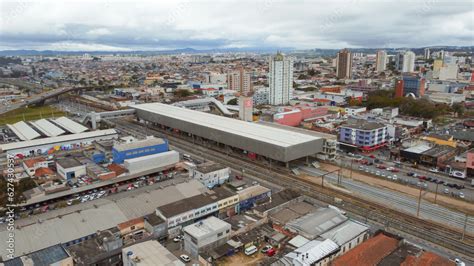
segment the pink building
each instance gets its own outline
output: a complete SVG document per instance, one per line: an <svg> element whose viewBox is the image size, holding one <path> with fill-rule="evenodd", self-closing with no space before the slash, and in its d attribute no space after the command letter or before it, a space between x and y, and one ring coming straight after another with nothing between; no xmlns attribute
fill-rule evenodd
<svg viewBox="0 0 474 266"><path fill-rule="evenodd" d="M273 121L283 125L292 126L299 126L301 122L305 120L323 116L328 113L328 107L296 107L295 109L285 108L285 112L276 113L273 117Z"/></svg>

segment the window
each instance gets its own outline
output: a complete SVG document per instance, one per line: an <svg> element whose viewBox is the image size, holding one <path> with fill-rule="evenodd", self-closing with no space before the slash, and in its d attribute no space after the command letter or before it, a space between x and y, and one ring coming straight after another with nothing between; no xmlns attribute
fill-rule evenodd
<svg viewBox="0 0 474 266"><path fill-rule="evenodd" d="M131 226L130 229L131 230L135 230L135 226Z"/></svg>
<svg viewBox="0 0 474 266"><path fill-rule="evenodd" d="M221 232L217 234L217 237L221 237L223 234L223 232Z"/></svg>
<svg viewBox="0 0 474 266"><path fill-rule="evenodd" d="M350 241L349 245L349 249L351 249L351 245L352 247L351 243L352 244Z"/></svg>

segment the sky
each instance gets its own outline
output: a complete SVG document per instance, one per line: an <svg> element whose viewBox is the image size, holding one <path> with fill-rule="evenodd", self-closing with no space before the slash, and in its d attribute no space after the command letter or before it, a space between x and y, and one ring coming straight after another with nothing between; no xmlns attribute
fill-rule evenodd
<svg viewBox="0 0 474 266"><path fill-rule="evenodd" d="M44 1L0 0L0 50L23 49L69 51L120 51L143 50L164 50L188 48L201 49L247 48L285 48L302 49L325 48L384 48L417 47L443 45L474 46L474 1L470 0L268 0L172 0L168 1L154 0L82 0Z"/></svg>

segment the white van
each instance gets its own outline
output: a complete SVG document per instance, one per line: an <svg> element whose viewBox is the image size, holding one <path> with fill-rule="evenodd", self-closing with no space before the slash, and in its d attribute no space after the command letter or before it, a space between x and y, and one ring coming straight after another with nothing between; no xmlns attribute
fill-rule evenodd
<svg viewBox="0 0 474 266"><path fill-rule="evenodd" d="M252 245L253 246L247 247L244 251L245 255L249 256L257 252L258 250L256 246Z"/></svg>

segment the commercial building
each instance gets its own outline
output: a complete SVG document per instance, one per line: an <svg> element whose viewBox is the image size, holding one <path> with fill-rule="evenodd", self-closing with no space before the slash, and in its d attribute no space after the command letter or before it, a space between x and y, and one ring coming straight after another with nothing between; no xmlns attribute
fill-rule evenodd
<svg viewBox="0 0 474 266"><path fill-rule="evenodd" d="M293 58L287 57L278 52L276 55L270 57L269 62L269 88L270 86L269 103L272 105L287 105L292 97L293 91Z"/></svg>
<svg viewBox="0 0 474 266"><path fill-rule="evenodd" d="M190 169L189 172L190 177L199 180L205 187L212 188L218 185L222 185L224 183L229 180L230 171L229 167L226 167L218 163L212 162L205 162L207 163L200 164L195 167Z"/></svg>
<svg viewBox="0 0 474 266"><path fill-rule="evenodd" d="M112 150L113 162L116 163L123 163L125 159L130 159L159 153L164 152L169 150L168 144L167 140L160 138L151 137L144 140L140 140L134 141L130 143L121 143L115 144Z"/></svg>
<svg viewBox="0 0 474 266"><path fill-rule="evenodd" d="M379 73L385 71L386 69L387 59L387 55L386 51L382 50L378 50L376 54L376 62L375 71Z"/></svg>
<svg viewBox="0 0 474 266"><path fill-rule="evenodd" d="M362 243L369 237L369 227L366 225L356 221L352 220L347 220L347 221L322 234L321 237L332 240L334 242L339 246L339 251L335 256L339 256L344 254L353 248Z"/></svg>
<svg viewBox="0 0 474 266"><path fill-rule="evenodd" d="M402 51L397 54L396 59L396 69L401 72L403 73L410 72L414 72L415 66L415 53L411 51Z"/></svg>
<svg viewBox="0 0 474 266"><path fill-rule="evenodd" d="M56 163L57 171L60 176L67 180L70 180L76 178L81 177L86 175L86 165L81 164L80 162L73 158L67 158L59 160Z"/></svg>
<svg viewBox="0 0 474 266"><path fill-rule="evenodd" d="M346 107L344 111L345 111L345 114L353 116L363 113L367 111L367 108L365 107L353 106L349 106L351 107Z"/></svg>
<svg viewBox="0 0 474 266"><path fill-rule="evenodd" d="M389 137L388 132L387 126L383 124L375 122L369 122L365 120L361 120L349 120L348 124L342 125L339 132L339 140L342 148L346 144L355 146L359 148L364 151L371 151L379 148L388 144Z"/></svg>
<svg viewBox="0 0 474 266"><path fill-rule="evenodd" d="M100 130L60 136L17 142L0 145L0 152L12 154L20 157L37 155L50 154L60 150L68 150L75 149L90 145L95 141L110 140L119 138L117 132L113 129L109 129L105 130Z"/></svg>
<svg viewBox="0 0 474 266"><path fill-rule="evenodd" d="M183 228L184 236L184 250L189 253L194 257L198 257L200 252L206 251L221 245L228 241L231 231L231 225L228 223L217 218L211 215L210 217L187 226Z"/></svg>
<svg viewBox="0 0 474 266"><path fill-rule="evenodd" d="M167 265L184 266L185 264L157 241L155 240L150 240L144 242L138 243L122 249L122 262L124 266L146 266Z"/></svg>
<svg viewBox="0 0 474 266"><path fill-rule="evenodd" d="M404 76L400 79L396 81L395 93L395 97L403 97L405 96L420 97L424 96L426 88L425 79L421 77L419 77L415 75L402 75Z"/></svg>
<svg viewBox="0 0 474 266"><path fill-rule="evenodd" d="M337 53L336 64L336 77L340 79L351 79L352 77L352 66L353 56L351 52L347 49L343 49Z"/></svg>
<svg viewBox="0 0 474 266"><path fill-rule="evenodd" d="M288 130L281 128L275 128L268 126L229 118L158 103L134 105L138 119L167 128L175 129L177 131L189 134L195 139L199 137L205 141L209 140L224 144L246 153L251 153L269 158L281 162L288 162L300 158L317 154L323 150L324 139L316 136Z"/></svg>
<svg viewBox="0 0 474 266"><path fill-rule="evenodd" d="M267 200L271 197L271 189L264 187L260 185L253 185L255 186L248 187L242 190L236 192L239 196L239 211L245 211L250 209L254 207L257 203L258 202L263 202Z"/></svg>
<svg viewBox="0 0 474 266"><path fill-rule="evenodd" d="M173 150L172 151L168 151L150 155L129 159L124 159L124 167L131 173L136 173L156 169L157 171L172 167L179 162L179 153Z"/></svg>
<svg viewBox="0 0 474 266"><path fill-rule="evenodd" d="M243 68L238 69L240 70L229 72L227 76L227 89L237 91L245 95L252 91L252 88L251 73L246 72Z"/></svg>
<svg viewBox="0 0 474 266"><path fill-rule="evenodd" d="M324 240L313 240L308 242L302 246L289 253L285 255L285 257L275 263L276 266L284 266L288 265L301 266L318 266L329 265L330 261L335 257L339 250L339 246L330 239Z"/></svg>

